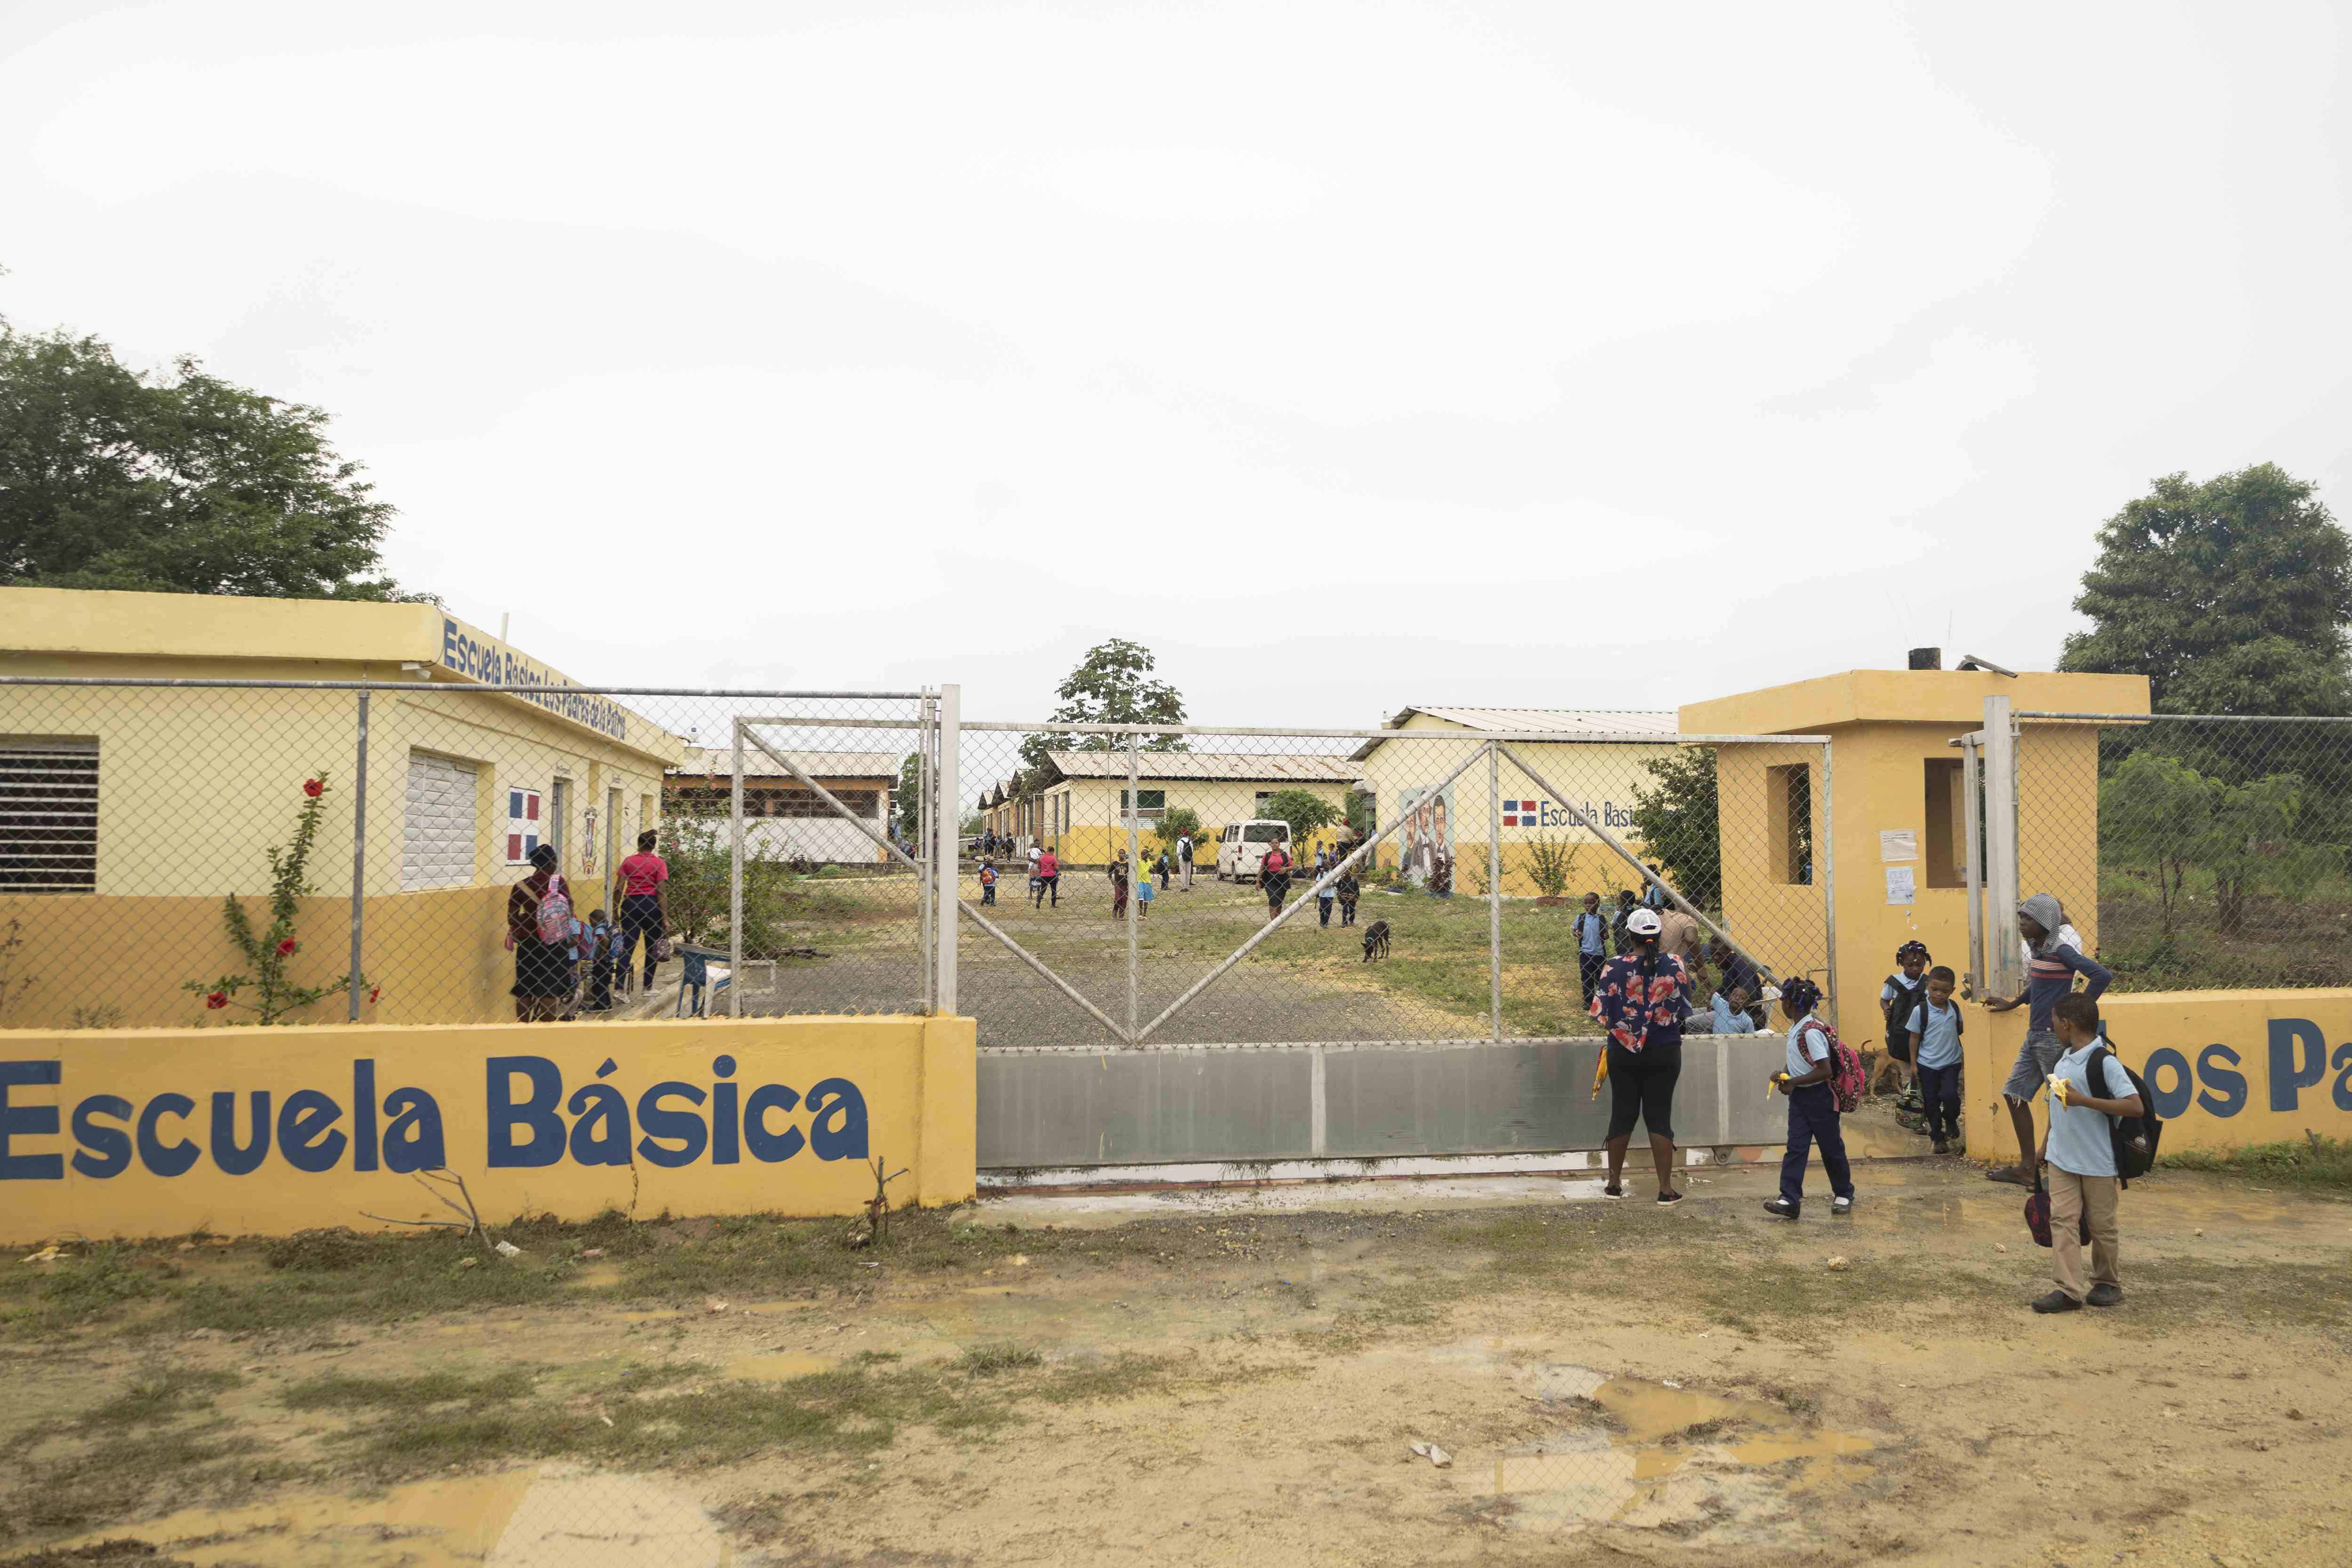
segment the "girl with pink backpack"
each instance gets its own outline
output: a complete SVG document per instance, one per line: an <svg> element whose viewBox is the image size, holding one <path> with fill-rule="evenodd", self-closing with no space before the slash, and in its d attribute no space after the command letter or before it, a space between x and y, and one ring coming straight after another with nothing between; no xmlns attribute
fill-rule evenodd
<svg viewBox="0 0 2352 1568"><path fill-rule="evenodd" d="M1852 1107L1851 1090L1859 1086L1860 1062L1815 1013L1820 998L1819 987L1801 977L1789 982L1782 988L1781 1008L1790 1022L1787 1048L1787 1070L1772 1074L1771 1084L1789 1099L1789 1139L1781 1168L1780 1195L1763 1205L1767 1215L1793 1221L1799 1217L1811 1147L1817 1142L1832 1193L1832 1215L1850 1215L1856 1195L1841 1130L1841 1110Z"/></svg>

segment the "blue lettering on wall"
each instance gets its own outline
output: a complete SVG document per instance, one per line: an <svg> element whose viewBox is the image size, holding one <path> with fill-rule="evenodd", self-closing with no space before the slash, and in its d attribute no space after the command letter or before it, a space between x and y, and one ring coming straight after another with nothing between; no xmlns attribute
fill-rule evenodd
<svg viewBox="0 0 2352 1568"><path fill-rule="evenodd" d="M268 1157L270 1145L270 1096L268 1090L251 1091L249 1124L252 1136L241 1147L235 1139L236 1094L232 1091L215 1091L211 1098L211 1152L215 1165L227 1174L243 1176L257 1169Z"/></svg>
<svg viewBox="0 0 2352 1568"><path fill-rule="evenodd" d="M299 1089L287 1097L278 1120L278 1138L282 1157L298 1170L316 1174L332 1169L339 1162L348 1143L347 1135L332 1126L342 1116L342 1108L330 1096L318 1089Z"/></svg>
<svg viewBox="0 0 2352 1568"><path fill-rule="evenodd" d="M843 1079L826 1079L811 1087L806 1104L814 1118L809 1144L818 1159L828 1161L848 1158L866 1159L868 1154L866 1112L862 1095L855 1085Z"/></svg>
<svg viewBox="0 0 2352 1568"><path fill-rule="evenodd" d="M2194 1080L2189 1062L2181 1052L2171 1047L2161 1047L2148 1054L2142 1074L2155 1103L2154 1110L2159 1118L2166 1121L2176 1120L2185 1113L2192 1097ZM2168 1086L2164 1079L2168 1072L2174 1080Z"/></svg>
<svg viewBox="0 0 2352 1568"><path fill-rule="evenodd" d="M2205 1088L2199 1095L2197 1104L2209 1113L2221 1118L2233 1117L2247 1102L2247 1083L2242 1074L2231 1070L2242 1061L2239 1054L2226 1046L2216 1042L2201 1049L2197 1061L2198 1074Z"/></svg>
<svg viewBox="0 0 2352 1568"><path fill-rule="evenodd" d="M659 1104L663 1098L676 1096L699 1107L707 1099L704 1089L677 1080L664 1080L646 1089L637 1102L637 1120L646 1135L636 1143L637 1152L651 1163L667 1168L679 1168L691 1163L703 1153L709 1136L702 1118L690 1112L666 1109ZM658 1139L676 1139L678 1146L673 1150Z"/></svg>
<svg viewBox="0 0 2352 1568"><path fill-rule="evenodd" d="M821 1160L864 1159L869 1149L868 1110L862 1090L847 1078L823 1079L803 1096L788 1084L736 1083L734 1058L714 1058L712 1086L669 1079L653 1084L632 1103L616 1085L591 1080L565 1098L562 1068L546 1057L509 1055L485 1059L485 1163L491 1168L542 1168L568 1158L581 1165L627 1165L637 1160L671 1169L698 1163L783 1163L808 1148ZM94 1180L110 1179L138 1167L157 1177L176 1178L206 1163L222 1173L239 1177L285 1169L320 1174L340 1168L404 1174L448 1164L444 1117L432 1094L411 1085L376 1097L375 1061L353 1061L350 1108L328 1090L232 1089L154 1093L142 1105L106 1092L81 1097L69 1120L73 1173ZM65 1177L65 1153L28 1142L58 1137L61 1106L10 1104L9 1089L64 1085L60 1061L0 1061L0 1179L58 1181ZM619 1070L609 1058L595 1075L600 1081Z"/></svg>
<svg viewBox="0 0 2352 1568"><path fill-rule="evenodd" d="M161 1119L167 1114L184 1121L194 1109L194 1101L184 1095L168 1091L151 1100L139 1117L136 1138L141 1163L154 1175L168 1177L180 1175L194 1165L199 1154L196 1143L185 1139L168 1144L162 1140Z"/></svg>
<svg viewBox="0 0 2352 1568"><path fill-rule="evenodd" d="M755 1161L773 1163L789 1160L805 1145L804 1134L797 1127L787 1124L779 1131L771 1131L765 1118L770 1110L789 1114L798 1103L798 1092L788 1086L771 1084L754 1089L745 1102L742 1125L745 1143Z"/></svg>
<svg viewBox="0 0 2352 1568"><path fill-rule="evenodd" d="M485 1065L488 1121L486 1163L490 1168L532 1168L555 1164L562 1156L565 1145L564 1131L555 1110L562 1094L562 1075L556 1064L541 1057L491 1057ZM530 1083L528 1097L520 1103L512 1099L513 1079L520 1073ZM528 1140L515 1142L516 1127L528 1127Z"/></svg>
<svg viewBox="0 0 2352 1568"><path fill-rule="evenodd" d="M2315 1023L2300 1018L2271 1019L2268 1024L2269 1108L2276 1112L2298 1110L2300 1089L2317 1083L2326 1072L2326 1047L2323 1034ZM2297 1044L2303 1047L2304 1066L2296 1066Z"/></svg>
<svg viewBox="0 0 2352 1568"><path fill-rule="evenodd" d="M444 1132L438 1105L426 1091L410 1087L396 1089L383 1100L383 1111L394 1118L383 1134L382 1155L384 1167L396 1174L446 1167L446 1162ZM362 1164L355 1158L355 1170L373 1169L373 1159ZM361 1147L354 1142L355 1156ZM366 1120L373 1123L373 1113Z"/></svg>
<svg viewBox="0 0 2352 1568"><path fill-rule="evenodd" d="M2352 1112L2352 1043L2338 1047L2331 1063L2332 1067L2340 1069L2332 1088L2332 1099L2336 1109Z"/></svg>
<svg viewBox="0 0 2352 1568"><path fill-rule="evenodd" d="M75 1109L72 1129L74 1140L79 1146L71 1162L77 1173L87 1177L105 1180L120 1173L131 1165L132 1148L127 1127L134 1109L130 1101L115 1095L98 1095L86 1098ZM107 1127L94 1120L102 1114L124 1124L121 1127Z"/></svg>
<svg viewBox="0 0 2352 1568"><path fill-rule="evenodd" d="M446 668L488 684L529 687L516 695L545 710L618 740L626 740L626 709L608 699L575 689L569 679L528 660L511 649L467 636L454 619L445 616L442 662Z"/></svg>
<svg viewBox="0 0 2352 1568"><path fill-rule="evenodd" d="M54 1086L61 1083L61 1062L55 1060L0 1061L0 1180L63 1180L63 1156L57 1152L16 1153L11 1147L14 1137L56 1134L58 1129L58 1109L55 1104L10 1106L9 1090L14 1087Z"/></svg>

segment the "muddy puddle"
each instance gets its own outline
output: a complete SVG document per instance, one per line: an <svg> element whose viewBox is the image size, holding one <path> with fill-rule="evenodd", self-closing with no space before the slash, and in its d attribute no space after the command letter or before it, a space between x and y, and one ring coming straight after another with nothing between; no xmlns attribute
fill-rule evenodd
<svg viewBox="0 0 2352 1568"><path fill-rule="evenodd" d="M1602 1524L1706 1531L1721 1539L1767 1540L1795 1516L1790 1495L1865 1479L1873 1468L1856 1458L1879 1447L1870 1436L1805 1426L1781 1405L1607 1374L1578 1364L1555 1363L1517 1370L1514 1379L1541 1408L1562 1418L1559 1429L1542 1438L1490 1455L1457 1458L1452 1484L1473 1496L1509 1499L1511 1522L1523 1528L1560 1529Z"/></svg>
<svg viewBox="0 0 2352 1568"><path fill-rule="evenodd" d="M645 1478L553 1465L490 1475L410 1483L369 1497L299 1496L267 1504L220 1510L187 1510L132 1527L118 1527L87 1538L90 1542L132 1535L159 1548L159 1554L206 1568L723 1568L736 1558L701 1506Z"/></svg>

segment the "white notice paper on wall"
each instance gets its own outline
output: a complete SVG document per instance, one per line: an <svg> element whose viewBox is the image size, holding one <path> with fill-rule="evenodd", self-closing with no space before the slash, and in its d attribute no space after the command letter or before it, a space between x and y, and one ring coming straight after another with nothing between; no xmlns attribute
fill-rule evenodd
<svg viewBox="0 0 2352 1568"><path fill-rule="evenodd" d="M1915 901L1915 878L1913 867L1888 867L1885 868L1886 901L1889 905L1912 905Z"/></svg>
<svg viewBox="0 0 2352 1568"><path fill-rule="evenodd" d="M1880 834L1882 860L1887 862L1914 860L1917 858L1916 832L1908 829L1882 830Z"/></svg>

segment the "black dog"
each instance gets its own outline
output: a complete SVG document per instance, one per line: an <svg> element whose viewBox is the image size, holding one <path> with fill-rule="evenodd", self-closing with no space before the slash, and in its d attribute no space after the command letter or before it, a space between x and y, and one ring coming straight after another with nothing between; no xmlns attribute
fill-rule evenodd
<svg viewBox="0 0 2352 1568"><path fill-rule="evenodd" d="M1362 941L1363 946L1363 962L1370 963L1376 957L1386 958L1390 954L1391 938L1391 927L1387 921L1380 920L1372 922L1364 930Z"/></svg>

